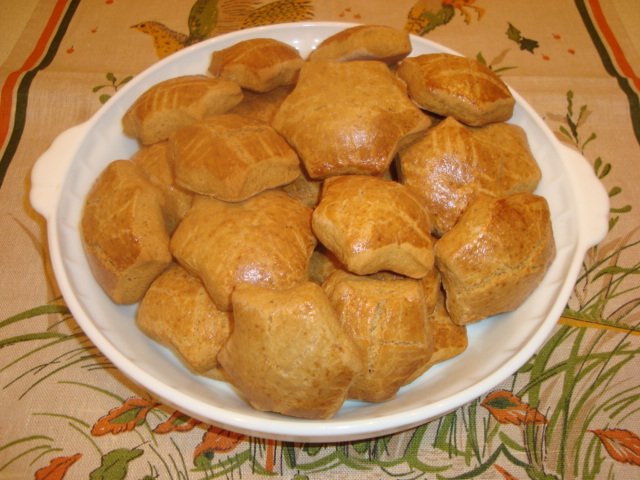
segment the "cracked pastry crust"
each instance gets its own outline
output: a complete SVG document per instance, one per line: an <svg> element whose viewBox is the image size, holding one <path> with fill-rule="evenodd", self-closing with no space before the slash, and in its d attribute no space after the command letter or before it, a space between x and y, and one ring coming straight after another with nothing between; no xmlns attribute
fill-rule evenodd
<svg viewBox="0 0 640 480"><path fill-rule="evenodd" d="M358 175L347 175L325 179L321 199L312 216L312 228L319 241L339 259L349 271L362 275L388 270L414 278L420 278L432 271L434 262L432 239L430 235L431 226L428 214L420 199L411 189L396 182L384 180L375 177Z"/></svg>
<svg viewBox="0 0 640 480"><path fill-rule="evenodd" d="M530 193L518 193L502 198L497 198L483 194L479 195L468 208L454 227L435 243L436 266L441 274L446 297L446 307L453 321L460 325L472 323L490 316L516 309L529 295L541 281L555 255L555 246L548 204L544 198Z"/></svg>
<svg viewBox="0 0 640 480"><path fill-rule="evenodd" d="M234 321L233 333L219 354L219 360L230 381L255 409L276 412L291 416L315 419L331 418L341 408L354 377L362 368L361 358L355 345L342 329L327 296L319 285L311 282L304 282L290 289L276 290L253 285L241 285L235 291L232 297Z"/></svg>
<svg viewBox="0 0 640 480"><path fill-rule="evenodd" d="M400 63L395 73L407 83L409 95L421 108L444 117L451 116L461 122L471 126L481 126L489 123L505 121L512 117L515 100L506 85L491 69L474 59L445 53L433 53L407 58Z"/></svg>
<svg viewBox="0 0 640 480"><path fill-rule="evenodd" d="M387 170L400 146L428 128L432 120L407 97L405 84L392 74L385 63L377 61L356 61L344 62L319 61L306 63L302 68L296 87L281 105L272 122L275 129L285 137L297 152L309 176L315 180L337 175L354 174L380 175Z"/></svg>

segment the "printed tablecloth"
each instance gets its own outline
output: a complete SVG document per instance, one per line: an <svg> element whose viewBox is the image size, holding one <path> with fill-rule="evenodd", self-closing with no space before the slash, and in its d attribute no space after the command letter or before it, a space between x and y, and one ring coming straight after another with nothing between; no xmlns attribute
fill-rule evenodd
<svg viewBox="0 0 640 480"><path fill-rule="evenodd" d="M27 0L0 2L0 232L0 478L73 479L126 479L284 478L288 479L549 478L640 478L640 283L640 146L640 6L636 0L417 0L376 1L292 0L178 0L170 2L143 0ZM303 444L248 437L191 419L165 406L119 373L85 336L65 307L49 264L44 220L29 206L30 172L34 163L60 132L87 119L130 78L165 56L195 42L230 31L273 23L327 20L391 25L443 44L487 64L527 99L561 141L583 154L610 195L609 235L588 252L571 298L549 339L517 373L486 394L442 417L402 433L354 442Z"/></svg>

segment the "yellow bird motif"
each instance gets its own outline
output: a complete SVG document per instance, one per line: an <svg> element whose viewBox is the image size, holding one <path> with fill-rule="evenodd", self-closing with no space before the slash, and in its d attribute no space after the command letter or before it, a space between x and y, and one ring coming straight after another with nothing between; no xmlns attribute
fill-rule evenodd
<svg viewBox="0 0 640 480"><path fill-rule="evenodd" d="M306 0L278 0L266 4L256 9L245 18L242 24L242 28L248 28L257 26L281 23L308 20L313 18L313 7L310 1Z"/></svg>
<svg viewBox="0 0 640 480"><path fill-rule="evenodd" d="M181 49L187 45L188 36L170 29L160 22L152 21L145 21L132 26L135 29L152 37L156 54L159 58L163 58Z"/></svg>
<svg viewBox="0 0 640 480"><path fill-rule="evenodd" d="M275 0L261 6L258 0L197 0L193 5L190 11L188 21L189 35L175 31L158 21L145 21L132 26L136 30L151 37L157 56L163 58L187 46L216 35L230 31L263 25L312 19L314 14L312 2L308 0Z"/></svg>
<svg viewBox="0 0 640 480"><path fill-rule="evenodd" d="M418 0L410 10L407 16L407 20L404 27L405 31L419 35L423 35L439 26L449 23L455 15L456 10L463 16L465 23L469 24L471 20L470 10L475 11L479 20L484 15L485 11L482 7L475 5L476 0Z"/></svg>

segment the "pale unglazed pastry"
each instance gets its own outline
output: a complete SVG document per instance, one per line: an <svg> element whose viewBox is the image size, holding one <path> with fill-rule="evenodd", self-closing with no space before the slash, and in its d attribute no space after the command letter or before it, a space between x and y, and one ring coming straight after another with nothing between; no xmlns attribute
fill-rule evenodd
<svg viewBox="0 0 640 480"><path fill-rule="evenodd" d="M147 146L143 146L131 157L131 161L136 164L153 185L154 185L164 194L163 210L168 231L173 232L178 224L189 209L191 205L193 197L192 193L176 185L172 168L168 156L168 143L164 141Z"/></svg>
<svg viewBox="0 0 640 480"><path fill-rule="evenodd" d="M95 279L112 300L119 304L131 304L140 300L153 280L170 265L172 259L169 249L169 239L163 214L163 195L130 160L116 160L108 165L95 181L86 198L80 224L81 236L88 262Z"/></svg>
<svg viewBox="0 0 640 480"><path fill-rule="evenodd" d="M347 28L323 40L308 56L307 61L329 60L340 61L367 60L378 60L389 64L393 64L401 60L411 53L412 47L408 33L386 25L360 25L353 27Z"/></svg>
<svg viewBox="0 0 640 480"><path fill-rule="evenodd" d="M242 285L235 290L232 297L234 321L233 332L218 357L230 381L254 408L286 415L314 419L329 419L341 408L354 377L362 368L361 358L357 348L341 327L329 299L319 285L311 282L304 282L289 289L277 290L251 285Z"/></svg>
<svg viewBox="0 0 640 480"><path fill-rule="evenodd" d="M400 63L395 73L407 83L409 96L423 109L442 116L451 116L463 123L473 126L481 126L489 123L507 121L512 115L515 104L515 100L505 83L489 68L477 60L445 53L432 53L407 58Z"/></svg>
<svg viewBox="0 0 640 480"><path fill-rule="evenodd" d="M269 38L256 38L238 42L226 48L212 53L209 70L212 75L235 82L244 88L258 92L267 92L278 87L295 84L300 69L304 61L297 50L292 46L277 40Z"/></svg>
<svg viewBox="0 0 640 480"><path fill-rule="evenodd" d="M193 192L232 202L244 200L263 191L289 183L300 175L300 164L297 154L277 132L268 124L259 120L235 114L225 114L211 117L184 127L172 134L169 140L170 156L177 184Z"/></svg>
<svg viewBox="0 0 640 480"><path fill-rule="evenodd" d="M356 61L346 62L318 61L306 63L302 68L294 91L285 99L273 120L272 124L296 150L309 176L314 179L346 174L366 174L379 175L386 171L399 147L431 126L431 119L408 98L404 83L392 74L385 63L377 61Z"/></svg>
<svg viewBox="0 0 640 480"><path fill-rule="evenodd" d="M242 90L237 83L203 75L185 75L161 82L151 87L138 97L124 115L122 121L124 133L129 136L138 139L142 144L147 145L167 139L171 133L179 128L212 115L224 113L239 103L243 97Z"/></svg>
<svg viewBox="0 0 640 480"><path fill-rule="evenodd" d="M196 197L192 207L172 236L170 246L173 254L179 263L201 279L218 308L227 311L231 309L231 294L237 285L247 283L277 288L289 288L302 281L307 279L310 258L316 244L310 225L311 210L282 191L269 190L240 203L229 203L205 197Z"/></svg>
<svg viewBox="0 0 640 480"><path fill-rule="evenodd" d="M547 202L543 197L529 193L518 193L502 198L496 198L481 193L469 206L455 226L435 243L436 265L441 274L446 296L446 306L452 320L460 326L497 314L514 310L526 299L542 280L555 255L555 246L549 208Z"/></svg>
<svg viewBox="0 0 640 480"><path fill-rule="evenodd" d="M217 354L230 335L232 322L230 312L222 312L214 304L200 280L178 265L174 264L152 282L140 304L136 316L137 324L144 333L158 342L174 350L189 368L194 372L218 379L225 379L218 365Z"/></svg>
<svg viewBox="0 0 640 480"><path fill-rule="evenodd" d="M520 126L504 123L497 123L478 128L466 127L450 116L432 128L422 137L399 153L400 182L413 188L423 198L430 213L436 235L442 235L453 227L470 202L480 193L502 196L518 192L533 192L539 183L541 172L530 150L525 132Z"/></svg>
<svg viewBox="0 0 640 480"><path fill-rule="evenodd" d="M364 276L358 276L339 270L331 275L323 284L345 332L354 341L362 355L364 367L355 377L348 393L349 398L372 402L385 401L395 396L400 387L406 384L429 359L433 350L433 338L427 323L427 308L422 287L418 280L403 278L381 280Z"/></svg>
<svg viewBox="0 0 640 480"><path fill-rule="evenodd" d="M312 216L312 228L319 241L336 256L349 271L362 275L388 270L414 278L420 278L432 271L434 261L430 219L422 201L410 188L395 182L364 175L347 175L325 179L321 199Z"/></svg>

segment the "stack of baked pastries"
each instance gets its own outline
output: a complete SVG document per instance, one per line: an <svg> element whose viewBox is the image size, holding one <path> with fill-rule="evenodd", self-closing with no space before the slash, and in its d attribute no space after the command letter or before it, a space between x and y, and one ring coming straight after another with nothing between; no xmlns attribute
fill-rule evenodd
<svg viewBox="0 0 640 480"><path fill-rule="evenodd" d="M152 86L133 103L122 119L124 133L140 142L132 158L113 160L98 177L87 197L80 226L86 254L96 280L115 303L138 304L137 323L147 335L171 349L195 373L228 382L256 409L298 417L324 419L335 416L347 398L376 403L394 398L401 387L427 374L430 367L461 354L468 346L466 325L517 308L539 284L554 257L555 246L547 201L534 193L541 175L522 128L508 122L516 105L508 87L489 68L472 59L446 54L413 55L408 34L386 26L366 25L348 28L324 40L304 59L294 47L271 38L255 38L212 53L208 72L174 78Z"/></svg>

